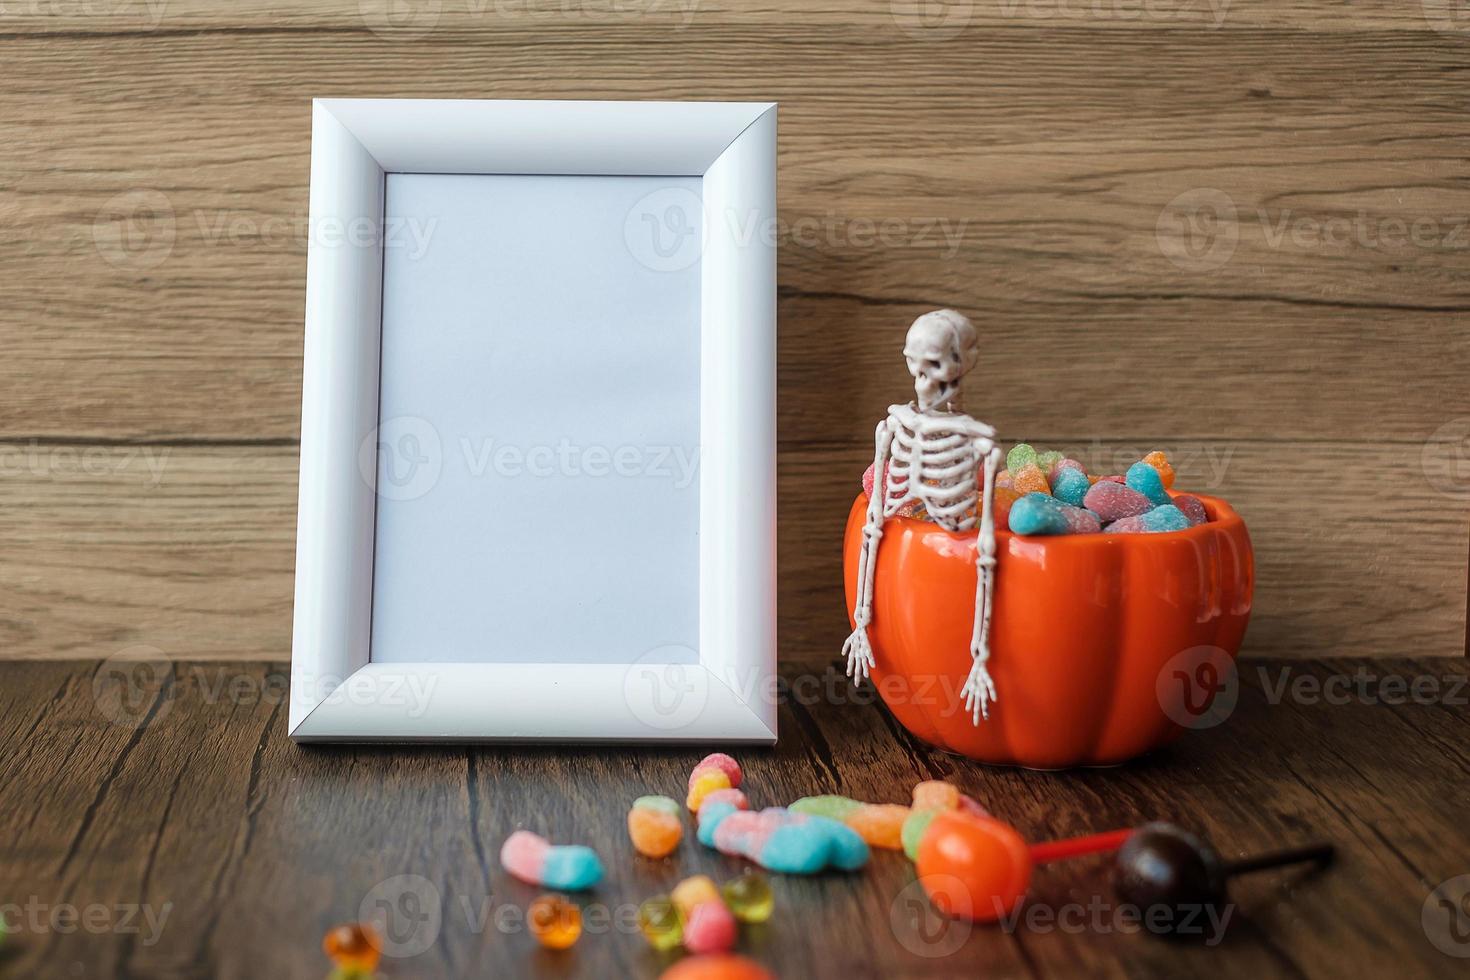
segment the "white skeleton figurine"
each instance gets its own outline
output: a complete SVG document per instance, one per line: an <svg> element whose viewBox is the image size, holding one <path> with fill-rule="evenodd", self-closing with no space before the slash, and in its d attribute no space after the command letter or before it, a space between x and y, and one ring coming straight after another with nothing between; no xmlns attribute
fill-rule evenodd
<svg viewBox="0 0 1470 980"><path fill-rule="evenodd" d="M858 685L874 665L868 630L871 621L874 573L884 522L912 500L922 504L935 524L953 533L975 529L978 509L977 588L971 646L972 666L961 694L975 724L988 715L988 704L996 700L996 689L986 666L996 557L992 505L995 478L1002 454L995 442L995 429L962 413L959 387L962 377L972 368L977 355L977 336L971 321L953 310L940 310L921 315L909 328L903 353L914 381L917 403L890 406L887 418L877 426L875 437L874 479L859 560L855 628L844 645L848 673ZM983 485L977 487L977 475L983 463Z"/></svg>

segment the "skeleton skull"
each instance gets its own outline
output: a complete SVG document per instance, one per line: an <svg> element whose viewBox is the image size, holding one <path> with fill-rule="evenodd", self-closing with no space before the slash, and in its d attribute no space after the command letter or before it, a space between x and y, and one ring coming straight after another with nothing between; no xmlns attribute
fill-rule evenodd
<svg viewBox="0 0 1470 980"><path fill-rule="evenodd" d="M936 409L959 410L959 386L961 378L973 367L976 356L977 337L974 327L966 317L954 310L937 310L918 317L908 331L903 353L914 384L919 409L925 411Z"/></svg>

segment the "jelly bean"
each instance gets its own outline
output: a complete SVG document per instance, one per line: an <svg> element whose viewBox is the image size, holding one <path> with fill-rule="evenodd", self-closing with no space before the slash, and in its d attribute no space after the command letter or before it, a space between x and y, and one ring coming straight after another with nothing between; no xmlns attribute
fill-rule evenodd
<svg viewBox="0 0 1470 980"><path fill-rule="evenodd" d="M1068 534L1081 534L1098 533L1101 529L1101 522L1097 515L1087 509L1062 504L1062 512L1068 526Z"/></svg>
<svg viewBox="0 0 1470 980"><path fill-rule="evenodd" d="M720 891L709 877L700 874L681 881L670 893L670 897L682 920L683 944L688 951L699 954L725 952L735 945L737 928L735 918L725 903Z"/></svg>
<svg viewBox="0 0 1470 980"><path fill-rule="evenodd" d="M1093 485L1084 497L1084 507L1093 512L1105 523L1142 514L1151 509L1153 504L1146 496L1127 486L1105 480Z"/></svg>
<svg viewBox="0 0 1470 980"><path fill-rule="evenodd" d="M745 957L731 954L694 956L683 959L673 965L660 976L659 980L776 980L773 975L756 962Z"/></svg>
<svg viewBox="0 0 1470 980"><path fill-rule="evenodd" d="M527 909L527 919L530 932L543 947L555 950L565 950L576 943L582 931L582 919L580 909L560 895L544 895L534 901Z"/></svg>
<svg viewBox="0 0 1470 980"><path fill-rule="evenodd" d="M699 762L689 776L687 805L690 810L697 813L704 798L709 793L718 789L738 788L742 780L742 772L737 762L731 757L722 753L712 753Z"/></svg>
<svg viewBox="0 0 1470 980"><path fill-rule="evenodd" d="M683 942L683 925L680 913L670 897L666 895L659 895L644 901L638 908L638 922L640 930L652 947L660 951L672 950Z"/></svg>
<svg viewBox="0 0 1470 980"><path fill-rule="evenodd" d="M993 921L1007 915L1023 899L1031 877L1033 861L1028 845L1015 830L998 820L976 817L956 811L938 813L921 840L915 862L919 879L936 908L944 914L974 921Z"/></svg>
<svg viewBox="0 0 1470 980"><path fill-rule="evenodd" d="M1057 499L1075 507L1081 507L1088 491L1092 485L1084 472L1078 469L1064 467L1058 469L1051 482L1052 495Z"/></svg>
<svg viewBox="0 0 1470 980"><path fill-rule="evenodd" d="M1164 452L1155 450L1144 456L1143 461L1156 469L1160 475L1163 486L1167 489L1173 487L1175 480L1175 471Z"/></svg>
<svg viewBox="0 0 1470 980"><path fill-rule="evenodd" d="M1045 535L1066 534L1069 529L1068 521L1062 510L1063 505L1047 494L1038 492L1028 494L1015 502L1010 509L1008 524L1013 533L1025 535Z"/></svg>
<svg viewBox="0 0 1470 980"><path fill-rule="evenodd" d="M1187 494L1179 494L1173 498L1173 503L1190 521L1191 525L1203 524L1209 522L1209 516L1203 504L1197 497Z"/></svg>
<svg viewBox="0 0 1470 980"><path fill-rule="evenodd" d="M528 831L517 831L507 838L501 849L501 863L510 874L525 882L568 891L584 890L595 885L603 877L603 867L595 852L588 847L577 845L553 846L540 836Z"/></svg>
<svg viewBox="0 0 1470 980"><path fill-rule="evenodd" d="M1036 454L1036 463L1043 473L1050 473L1059 462L1065 458L1064 454L1059 451L1047 451Z"/></svg>
<svg viewBox="0 0 1470 980"><path fill-rule="evenodd" d="M765 876L751 872L739 876L725 883L720 889L726 904L741 923L759 923L767 921L772 915L774 907L774 894Z"/></svg>
<svg viewBox="0 0 1470 980"><path fill-rule="evenodd" d="M786 808L773 807L758 812L738 810L732 803L712 800L699 810L698 840L726 854L743 856L769 870L795 874L813 874L827 869L854 870L865 865L869 856L869 847L859 834L844 824L821 816L789 812Z"/></svg>
<svg viewBox="0 0 1470 980"><path fill-rule="evenodd" d="M683 831L679 804L668 796L641 796L634 803L627 816L628 831L635 849L642 855L655 858L665 857L676 849L682 837Z"/></svg>
<svg viewBox="0 0 1470 980"><path fill-rule="evenodd" d="M1146 462L1141 461L1130 466L1125 475L1126 485L1146 497L1152 503L1156 505L1169 504L1171 499L1166 491L1158 470Z"/></svg>
<svg viewBox="0 0 1470 980"><path fill-rule="evenodd" d="M1013 475L1018 474L1023 467L1036 465L1037 454L1032 446L1024 443L1016 445L1006 456L1006 467Z"/></svg>
<svg viewBox="0 0 1470 980"><path fill-rule="evenodd" d="M890 804L870 804L839 796L817 796L796 800L788 809L794 813L813 814L842 822L860 834L868 846L899 850L901 828L910 811L909 807Z"/></svg>
<svg viewBox="0 0 1470 980"><path fill-rule="evenodd" d="M1021 495L1037 492L1049 494L1051 489L1041 469L1034 464L1030 464L1018 470L1013 470L1013 488Z"/></svg>
<svg viewBox="0 0 1470 980"><path fill-rule="evenodd" d="M344 971L358 971L370 973L376 968L381 956L382 942L376 931L370 926L359 923L336 926L327 932L323 941L323 950L336 966Z"/></svg>

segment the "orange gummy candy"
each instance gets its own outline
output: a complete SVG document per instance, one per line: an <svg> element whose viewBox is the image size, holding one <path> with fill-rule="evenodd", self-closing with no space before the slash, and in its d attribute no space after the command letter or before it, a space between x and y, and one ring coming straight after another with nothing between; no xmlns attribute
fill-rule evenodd
<svg viewBox="0 0 1470 980"><path fill-rule="evenodd" d="M323 950L334 964L344 970L350 970L371 972L376 968L381 956L381 942L375 931L369 926L358 923L336 926L327 932L323 941Z"/></svg>
<svg viewBox="0 0 1470 980"><path fill-rule="evenodd" d="M1165 489L1171 488L1175 481L1175 471L1163 451L1151 451L1142 460L1158 471L1163 485Z"/></svg>
<svg viewBox="0 0 1470 980"><path fill-rule="evenodd" d="M641 797L627 814L627 825L630 838L636 850L644 856L655 858L665 857L676 849L682 839L683 829L677 803L670 798L660 797Z"/></svg>
<svg viewBox="0 0 1470 980"><path fill-rule="evenodd" d="M531 933L543 947L555 950L565 950L578 942L582 929L582 917L578 907L559 895L544 895L534 901L527 910L527 919Z"/></svg>
<svg viewBox="0 0 1470 980"><path fill-rule="evenodd" d="M1032 463L1024 466L1012 476L1013 489L1021 496L1034 492L1050 494L1051 488L1045 476L1036 464Z"/></svg>
<svg viewBox="0 0 1470 980"><path fill-rule="evenodd" d="M1008 528L1009 514L1011 507L1022 495L1012 488L1008 487L997 487L994 492L993 499L993 521L995 526L999 528Z"/></svg>
<svg viewBox="0 0 1470 980"><path fill-rule="evenodd" d="M912 794L914 810L951 810L958 807L960 795L958 788L947 781L932 780L916 783Z"/></svg>
<svg viewBox="0 0 1470 980"><path fill-rule="evenodd" d="M893 804L867 804L849 814L844 821L850 828L858 833L866 843L873 847L897 850L902 849L901 832L903 824L911 812L909 807Z"/></svg>

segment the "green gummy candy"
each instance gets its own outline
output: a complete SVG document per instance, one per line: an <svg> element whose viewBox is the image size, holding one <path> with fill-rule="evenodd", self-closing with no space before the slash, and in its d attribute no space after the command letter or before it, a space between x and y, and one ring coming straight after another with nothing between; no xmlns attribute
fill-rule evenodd
<svg viewBox="0 0 1470 980"><path fill-rule="evenodd" d="M861 802L837 795L822 795L802 798L791 804L787 809L792 812L825 817L842 823L848 815L863 806Z"/></svg>
<svg viewBox="0 0 1470 980"><path fill-rule="evenodd" d="M904 852L911 861L916 860L919 845L925 833L940 810L914 810L905 820L901 828L901 841Z"/></svg>
<svg viewBox="0 0 1470 980"><path fill-rule="evenodd" d="M1037 453L1031 445L1022 443L1011 449L1006 458L1006 468L1013 474L1019 472L1024 466L1037 463Z"/></svg>
<svg viewBox="0 0 1470 980"><path fill-rule="evenodd" d="M1037 454L1036 461L1043 474L1050 475L1051 469L1065 457L1063 453L1059 451L1048 451Z"/></svg>

